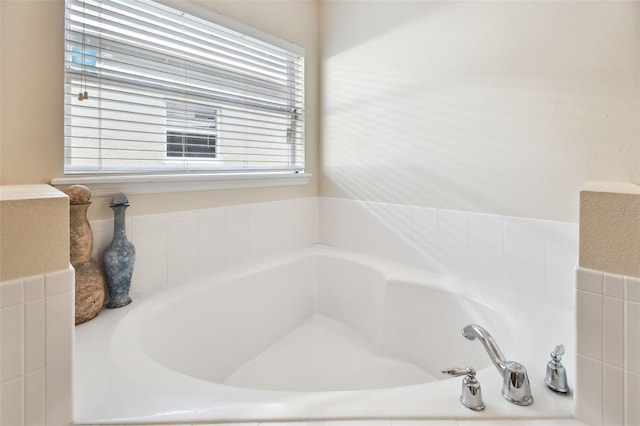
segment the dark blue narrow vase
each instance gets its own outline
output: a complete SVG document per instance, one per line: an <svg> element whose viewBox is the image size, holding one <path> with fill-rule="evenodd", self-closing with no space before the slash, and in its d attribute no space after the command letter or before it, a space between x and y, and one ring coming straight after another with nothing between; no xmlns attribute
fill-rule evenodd
<svg viewBox="0 0 640 426"><path fill-rule="evenodd" d="M131 299L129 293L135 258L135 248L133 244L127 240L125 225L125 211L129 204L126 195L122 193L118 193L111 199L110 206L114 212L114 229L113 240L104 252L104 268L110 300L106 306L108 308L117 308L125 306L131 303Z"/></svg>

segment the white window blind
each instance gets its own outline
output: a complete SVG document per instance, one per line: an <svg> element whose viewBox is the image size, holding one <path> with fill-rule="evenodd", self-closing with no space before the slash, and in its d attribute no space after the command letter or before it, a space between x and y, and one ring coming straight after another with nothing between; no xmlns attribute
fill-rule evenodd
<svg viewBox="0 0 640 426"><path fill-rule="evenodd" d="M304 172L304 55L302 49L292 45L278 46L147 0L66 0L65 57L65 174L121 174L255 172Z"/></svg>

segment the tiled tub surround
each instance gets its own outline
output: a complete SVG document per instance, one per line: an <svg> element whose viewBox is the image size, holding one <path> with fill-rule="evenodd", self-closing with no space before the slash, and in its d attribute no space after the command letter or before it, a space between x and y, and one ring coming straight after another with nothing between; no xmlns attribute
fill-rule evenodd
<svg viewBox="0 0 640 426"><path fill-rule="evenodd" d="M0 345L2 352L0 363L1 400L0 415L0 425L68 425L72 423L72 372L74 309L74 269L70 266L65 270L0 282Z"/></svg>
<svg viewBox="0 0 640 426"><path fill-rule="evenodd" d="M198 277L223 268L261 259L271 254L303 247L318 242L318 199L313 197L194 210L138 216L126 216L127 237L136 246L136 258L131 288L131 294L143 293L164 287L189 282ZM94 258L101 261L102 254L113 237L113 220L92 220L91 224L94 234Z"/></svg>
<svg viewBox="0 0 640 426"><path fill-rule="evenodd" d="M623 425L636 426L640 424L640 279L631 277L611 274L582 268L577 269L577 383L579 387L576 397L576 417L593 425Z"/></svg>
<svg viewBox="0 0 640 426"><path fill-rule="evenodd" d="M191 285L169 287L137 296L137 301L122 309L104 311L95 319L76 327L76 422L88 424L290 420L310 419L421 419L570 418L573 413L573 398L551 392L544 384L545 366L552 346L573 336L572 310L538 300L516 303L519 297L508 292L499 297L477 288L460 288L452 278L377 257L320 245L314 245L254 262L223 269L195 280ZM491 331L508 357L527 365L535 403L527 408L509 404L500 394L503 381L479 342L469 342L460 335L461 327L475 321ZM441 376L440 369L451 364L476 366L486 408L482 413L469 410L459 403L461 379ZM574 371L573 355L566 357L567 370Z"/></svg>
<svg viewBox="0 0 640 426"><path fill-rule="evenodd" d="M225 267L261 259L270 254L303 247L317 242L362 253L371 254L431 271L442 273L498 291L509 291L567 307L574 307L574 272L578 249L578 224L370 202L321 197L296 199L149 215L127 217L127 233L137 250L131 293L141 293L190 280ZM91 220L94 237L94 256L98 261L112 237L113 220Z"/></svg>
<svg viewBox="0 0 640 426"><path fill-rule="evenodd" d="M48 185L0 185L0 424L9 426L32 425L68 425L73 421L72 402L72 366L74 330L74 271L69 262L69 203L66 195Z"/></svg>
<svg viewBox="0 0 640 426"><path fill-rule="evenodd" d="M474 286L481 286L489 291L514 293L522 296L570 308L575 306L574 279L578 250L578 224L457 211L324 197L320 199L320 241L328 245L379 256L450 276ZM573 341L563 342L569 350L573 350Z"/></svg>

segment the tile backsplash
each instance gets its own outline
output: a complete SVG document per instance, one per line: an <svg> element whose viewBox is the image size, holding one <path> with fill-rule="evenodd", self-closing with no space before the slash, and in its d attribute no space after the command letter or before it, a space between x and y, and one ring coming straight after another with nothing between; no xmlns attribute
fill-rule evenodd
<svg viewBox="0 0 640 426"><path fill-rule="evenodd" d="M178 212L126 217L127 236L136 248L136 258L131 288L132 294L146 292L169 285L178 285L221 268L259 259L277 252L298 248L318 242L318 199L314 197L185 211ZM113 220L93 220L91 224L94 235L94 258L100 261L103 252L112 239Z"/></svg>
<svg viewBox="0 0 640 426"><path fill-rule="evenodd" d="M498 291L515 292L566 307L574 307L574 274L578 253L578 224L400 205L332 198L320 198L320 241L330 245L375 255L446 274Z"/></svg>
<svg viewBox="0 0 640 426"><path fill-rule="evenodd" d="M0 425L66 425L72 423L72 375L74 308L74 269L70 266L64 270L7 281L0 282L0 345L3 349L0 361L0 386L1 390Z"/></svg>
<svg viewBox="0 0 640 426"><path fill-rule="evenodd" d="M380 256L418 267L454 276L499 291L512 291L567 307L574 307L574 271L578 247L578 224L370 202L321 197L288 200L139 216L127 217L127 234L137 251L131 293L145 292L168 285L176 285L224 267L259 259L269 254L319 242L342 248ZM100 260L102 253L112 239L113 220L95 220L91 222L94 235L94 258Z"/></svg>
<svg viewBox="0 0 640 426"><path fill-rule="evenodd" d="M578 267L576 274L577 296L577 372L576 417L593 425L640 425L640 406L638 402L638 388L640 384L640 279L631 277L612 274Z"/></svg>

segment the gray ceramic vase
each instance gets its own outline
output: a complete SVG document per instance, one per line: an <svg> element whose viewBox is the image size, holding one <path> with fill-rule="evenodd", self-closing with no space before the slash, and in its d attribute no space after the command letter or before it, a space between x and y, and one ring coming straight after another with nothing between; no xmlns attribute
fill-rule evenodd
<svg viewBox="0 0 640 426"><path fill-rule="evenodd" d="M106 306L111 309L125 306L131 303L131 299L129 294L135 259L135 248L133 244L127 240L125 225L125 211L129 204L126 195L122 193L118 193L111 199L110 206L114 212L114 229L113 240L104 252L104 268L110 300Z"/></svg>

